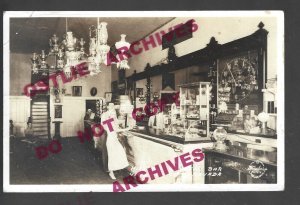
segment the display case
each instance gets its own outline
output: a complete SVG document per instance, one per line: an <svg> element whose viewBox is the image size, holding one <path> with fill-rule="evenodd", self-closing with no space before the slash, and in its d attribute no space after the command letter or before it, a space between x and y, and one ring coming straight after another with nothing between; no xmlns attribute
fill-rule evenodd
<svg viewBox="0 0 300 205"><path fill-rule="evenodd" d="M218 151L210 149L204 149L205 155L205 184L269 184L273 184L277 182L277 163L275 158L277 152L264 152L266 157L268 155L268 160L264 160L258 157L252 156L252 152L260 153L261 151L247 148L245 149L238 149L233 146L225 152Z"/></svg>
<svg viewBox="0 0 300 205"><path fill-rule="evenodd" d="M209 93L210 86L210 82L198 82L194 83L179 85L180 91L180 117L174 122L172 122L171 131L173 135L183 137L185 138L185 141L192 141L205 140L209 139L209 102L210 91Z"/></svg>

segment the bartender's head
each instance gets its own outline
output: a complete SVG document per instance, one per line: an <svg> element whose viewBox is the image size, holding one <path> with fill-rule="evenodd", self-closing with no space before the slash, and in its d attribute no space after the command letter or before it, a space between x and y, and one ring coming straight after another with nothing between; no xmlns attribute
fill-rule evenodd
<svg viewBox="0 0 300 205"><path fill-rule="evenodd" d="M109 103L108 106L108 110L115 110L115 106L114 103Z"/></svg>
<svg viewBox="0 0 300 205"><path fill-rule="evenodd" d="M108 110L108 109L106 105L107 104L104 104L102 109L104 113L105 112Z"/></svg>
<svg viewBox="0 0 300 205"><path fill-rule="evenodd" d="M92 109L88 109L87 112L87 114L91 114L92 113Z"/></svg>
<svg viewBox="0 0 300 205"><path fill-rule="evenodd" d="M246 119L249 120L250 120L250 115L246 115Z"/></svg>

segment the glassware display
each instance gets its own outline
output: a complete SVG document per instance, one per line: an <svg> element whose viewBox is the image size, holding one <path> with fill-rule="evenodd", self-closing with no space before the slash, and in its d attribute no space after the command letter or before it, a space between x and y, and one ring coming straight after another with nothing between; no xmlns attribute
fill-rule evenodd
<svg viewBox="0 0 300 205"><path fill-rule="evenodd" d="M218 102L234 103L238 103L247 102L248 99L254 100L250 97L259 92L258 85L258 55L257 51L249 51L233 57L221 59L219 64L218 79Z"/></svg>
<svg viewBox="0 0 300 205"><path fill-rule="evenodd" d="M195 82L197 83L192 83L181 85L179 85L180 89L180 115L181 123L180 129L178 128L180 135L184 135L185 140L188 141L205 140L209 139L209 114L210 82Z"/></svg>
<svg viewBox="0 0 300 205"><path fill-rule="evenodd" d="M262 127L261 132L264 134L266 134L266 122L268 121L269 117L269 115L267 113L263 112L261 112L258 116L258 120L262 123Z"/></svg>

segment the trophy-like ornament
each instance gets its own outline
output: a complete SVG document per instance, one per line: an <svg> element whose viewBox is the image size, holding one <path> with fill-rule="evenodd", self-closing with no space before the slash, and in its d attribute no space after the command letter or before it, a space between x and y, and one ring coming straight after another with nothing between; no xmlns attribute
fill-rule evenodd
<svg viewBox="0 0 300 205"><path fill-rule="evenodd" d="M100 64L102 63L106 65L107 65L107 54L110 50L110 47L107 45L98 45L97 50L98 51L97 54L97 58L99 58L99 62Z"/></svg>
<svg viewBox="0 0 300 205"><path fill-rule="evenodd" d="M89 57L88 58L88 69L90 73L91 77L92 76L96 74L95 70L96 72L96 58L95 56L91 56Z"/></svg>
<svg viewBox="0 0 300 205"><path fill-rule="evenodd" d="M130 69L129 64L128 66L128 61L126 58L125 60L121 60L121 61L117 63L117 67L120 69Z"/></svg>
<svg viewBox="0 0 300 205"><path fill-rule="evenodd" d="M38 57L37 53L33 53L31 60L32 64L32 72L33 74L37 74L38 72Z"/></svg>
<svg viewBox="0 0 300 205"><path fill-rule="evenodd" d="M62 49L59 49L58 53L57 54L58 59L57 60L57 68L59 69L63 69L65 64L64 61L64 51L63 53Z"/></svg>
<svg viewBox="0 0 300 205"><path fill-rule="evenodd" d="M90 44L89 48L90 54L91 56L95 56L96 54L96 47L97 47L96 43L96 39L95 38L91 38L90 40Z"/></svg>
<svg viewBox="0 0 300 205"><path fill-rule="evenodd" d="M65 44L66 42L66 46L68 50L69 51L74 51L76 46L77 40L73 35L73 34L70 30L68 33L67 31L66 39Z"/></svg>
<svg viewBox="0 0 300 205"><path fill-rule="evenodd" d="M69 66L75 66L79 63L80 55L80 51L66 51L66 55L67 61L66 65Z"/></svg>
<svg viewBox="0 0 300 205"><path fill-rule="evenodd" d="M120 69L130 69L129 65L128 64L128 53L125 53L129 50L130 44L128 41L127 43L125 39L126 35L125 34L121 34L121 40L115 43L115 46L118 51L119 55L118 56L119 63L118 61L117 66ZM120 49L123 48L125 47L128 49Z"/></svg>
<svg viewBox="0 0 300 205"><path fill-rule="evenodd" d="M107 44L108 36L107 27L107 23L105 22L101 22L99 26L98 24L98 40L97 38L98 43L102 44L103 45Z"/></svg>
<svg viewBox="0 0 300 205"><path fill-rule="evenodd" d="M80 46L81 57L82 55L83 57L85 53L84 48L85 43L86 43L82 37L79 42Z"/></svg>
<svg viewBox="0 0 300 205"><path fill-rule="evenodd" d="M41 61L40 63L40 67L42 71L43 69L43 74L41 75L47 75L47 71L46 73L48 67L47 64L46 59L48 55L45 53L45 50L42 50L40 56Z"/></svg>
<svg viewBox="0 0 300 205"><path fill-rule="evenodd" d="M51 48L51 49L50 53L57 53L59 50L59 45L58 43L59 39L56 34L52 34L54 35L49 39L49 44Z"/></svg>
<svg viewBox="0 0 300 205"><path fill-rule="evenodd" d="M49 53L54 53L53 45L52 40L50 37L49 42L50 49Z"/></svg>
<svg viewBox="0 0 300 205"><path fill-rule="evenodd" d="M64 67L64 71L65 75L68 79L71 78L72 75L70 66L65 65L67 66Z"/></svg>

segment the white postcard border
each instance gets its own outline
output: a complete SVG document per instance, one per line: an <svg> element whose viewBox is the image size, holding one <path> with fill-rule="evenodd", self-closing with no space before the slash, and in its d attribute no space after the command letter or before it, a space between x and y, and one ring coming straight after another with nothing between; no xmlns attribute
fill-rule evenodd
<svg viewBox="0 0 300 205"><path fill-rule="evenodd" d="M277 68L278 84L277 82L278 91L277 100L278 104L277 137L277 184L198 184L186 185L180 184L156 185L150 184L144 185L140 185L127 192L168 191L280 191L284 190L285 169L284 168L285 164L284 157L285 159L284 145L285 141L284 128L284 15L283 11L162 11L87 11L5 11L3 18L3 27L4 31L3 40L3 45L4 55L3 61L4 65L3 70L3 130L3 188L4 192L91 192L113 192L113 185L96 185L88 184L84 185L80 184L68 185L11 185L9 180L10 172L9 164L10 156L9 149L10 145L9 138L9 83L10 78L9 71L10 66L9 35L10 28L9 19L13 17L99 17L97 16L106 17L171 17L169 16L178 17L257 17L276 16L277 20Z"/></svg>

